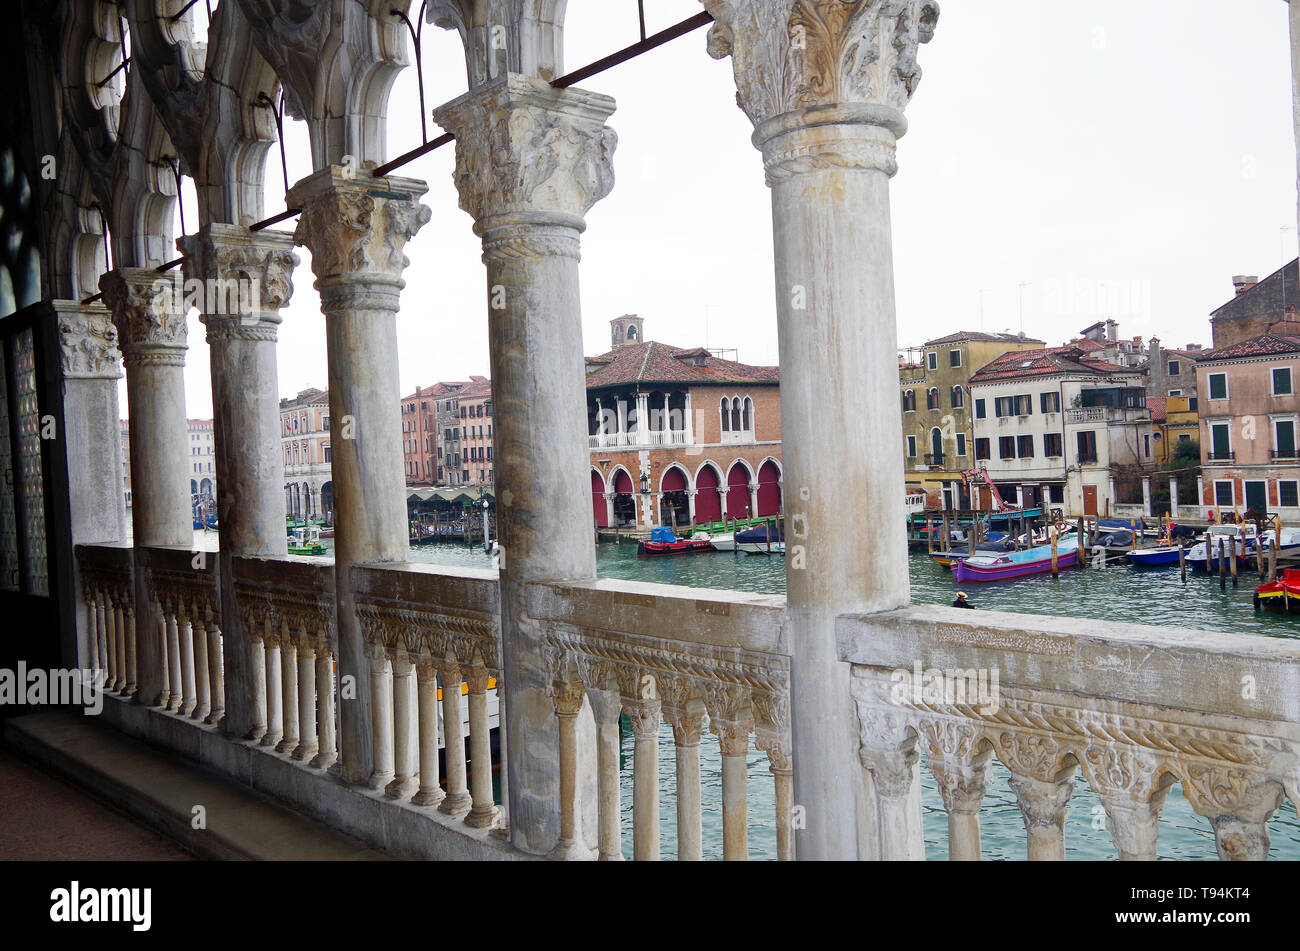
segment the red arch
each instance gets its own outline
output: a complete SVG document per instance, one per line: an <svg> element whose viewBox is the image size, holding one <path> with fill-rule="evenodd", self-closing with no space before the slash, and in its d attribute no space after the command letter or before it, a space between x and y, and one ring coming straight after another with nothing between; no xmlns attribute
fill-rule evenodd
<svg viewBox="0 0 1300 951"><path fill-rule="evenodd" d="M685 491L687 487L686 479L682 470L674 466L666 471L663 476L662 487L662 492Z"/></svg>
<svg viewBox="0 0 1300 951"><path fill-rule="evenodd" d="M749 517L750 492L748 487L749 481L749 471L742 465L736 462L728 473L727 516L733 518L745 518Z"/></svg>
<svg viewBox="0 0 1300 951"><path fill-rule="evenodd" d="M626 471L619 469L615 476L614 485L614 491L619 494L634 494L634 488L630 477Z"/></svg>
<svg viewBox="0 0 1300 951"><path fill-rule="evenodd" d="M720 521L722 517L721 508L717 489L719 482L716 470L711 465L707 465L699 471L696 481L697 492L695 509L697 522L707 522Z"/></svg>
<svg viewBox="0 0 1300 951"><path fill-rule="evenodd" d="M774 461L768 460L759 469L757 498L758 504L757 516L763 516L776 515L780 513L781 505L781 488L779 484L780 473Z"/></svg>
<svg viewBox="0 0 1300 951"><path fill-rule="evenodd" d="M599 473L593 470L591 474L591 487L593 502L593 512L595 525L599 527L608 527L608 512L606 502L604 498L605 484Z"/></svg>

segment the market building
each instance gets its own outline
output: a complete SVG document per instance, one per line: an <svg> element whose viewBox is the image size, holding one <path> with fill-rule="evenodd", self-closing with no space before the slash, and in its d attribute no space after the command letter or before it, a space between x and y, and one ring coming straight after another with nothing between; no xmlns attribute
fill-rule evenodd
<svg viewBox="0 0 1300 951"><path fill-rule="evenodd" d="M329 393L316 388L309 388L299 392L294 398L281 399L279 406L285 485L285 513L295 518L311 518L331 520L333 508L333 483Z"/></svg>

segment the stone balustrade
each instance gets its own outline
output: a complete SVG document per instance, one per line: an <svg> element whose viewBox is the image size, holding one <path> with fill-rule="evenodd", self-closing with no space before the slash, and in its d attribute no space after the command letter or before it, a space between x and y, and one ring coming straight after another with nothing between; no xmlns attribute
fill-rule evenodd
<svg viewBox="0 0 1300 951"><path fill-rule="evenodd" d="M994 756L1006 767L1025 822L1029 859L1064 859L1064 817L1080 770L1106 811L1107 826L1122 859L1155 859L1159 816L1170 786L1177 782L1193 810L1209 821L1222 860L1263 859L1270 847L1266 824L1287 796L1295 803L1300 777L1300 645L1294 641L1092 621L1086 631L1073 619L990 612L977 615L945 607L914 606L876 615L841 616L836 627L842 659L852 664L851 692L857 708L863 778L876 797L880 859L921 858L918 766L922 753L936 780L949 818L950 857L979 859L979 809Z"/></svg>
<svg viewBox="0 0 1300 951"><path fill-rule="evenodd" d="M133 588L132 549L128 547L106 547L88 548L78 547L82 595L88 610L85 667L91 669L106 691L127 698L134 696L137 686L136 645Z"/></svg>
<svg viewBox="0 0 1300 951"><path fill-rule="evenodd" d="M175 548L152 547L137 549L137 569L145 571L148 588L156 603L162 628L155 642L162 650L161 670L165 701L160 697L159 706L182 716L210 723L219 723L225 708L216 554Z"/></svg>

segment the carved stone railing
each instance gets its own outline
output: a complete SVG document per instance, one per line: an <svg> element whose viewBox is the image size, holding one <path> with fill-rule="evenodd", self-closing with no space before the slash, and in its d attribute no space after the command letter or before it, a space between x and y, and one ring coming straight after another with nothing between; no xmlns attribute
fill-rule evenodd
<svg viewBox="0 0 1300 951"><path fill-rule="evenodd" d="M976 860L980 855L978 814L993 756L1005 766L1025 820L1029 859L1064 858L1064 817L1078 769L1106 809L1107 826L1122 859L1155 859L1158 818L1169 787L1177 781L1193 810L1209 820L1221 859L1264 859L1269 849L1266 823L1288 795L1296 803L1300 777L1300 643L1288 640L1112 623L1083 627L1073 619L914 606L882 615L841 617L838 624L841 658L853 665L852 690L860 724L860 762L876 798L881 859L922 858L917 766L923 752L948 810L951 857Z"/></svg>
<svg viewBox="0 0 1300 951"><path fill-rule="evenodd" d="M619 768L619 717L626 712L633 725L633 850L636 860L660 857L658 735L662 718L672 724L675 746L678 858L701 859L702 827L699 747L705 715L718 739L722 760L723 853L726 859L747 859L746 756L752 735L756 747L767 753L775 786L778 859L793 858L789 818L793 804L789 730L789 663L783 635L784 598L634 582L602 580L586 584L535 584L529 590L529 616L538 621L546 639L555 708L560 728L561 776L573 774L578 756L576 718L586 697L595 720L600 859L621 860ZM577 856L573 790L562 790L562 849Z"/></svg>
<svg viewBox="0 0 1300 951"><path fill-rule="evenodd" d="M137 568L146 572L150 591L157 604L163 630L159 632L158 643L162 646L163 697L158 698L163 709L206 723L219 723L225 709L220 608L217 572L218 562L215 552L173 548L143 548L136 551Z"/></svg>
<svg viewBox="0 0 1300 951"><path fill-rule="evenodd" d="M81 580L82 597L87 608L86 655L82 662L102 680L104 691L124 697L134 696L137 684L136 643L133 586L133 550L129 547L83 546L75 548Z"/></svg>

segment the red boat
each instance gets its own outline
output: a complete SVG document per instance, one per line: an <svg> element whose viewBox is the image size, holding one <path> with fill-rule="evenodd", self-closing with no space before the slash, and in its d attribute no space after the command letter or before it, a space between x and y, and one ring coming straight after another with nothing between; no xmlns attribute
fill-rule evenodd
<svg viewBox="0 0 1300 951"><path fill-rule="evenodd" d="M1283 569L1281 577L1276 581L1259 585L1256 589L1254 597L1255 608L1263 608L1287 614L1300 612L1300 569L1287 568ZM1296 602L1295 609L1291 605L1292 600Z"/></svg>
<svg viewBox="0 0 1300 951"><path fill-rule="evenodd" d="M670 527L662 526L652 530L650 541L641 540L638 544L637 557L658 557L714 551L712 543L706 539L677 539Z"/></svg>

